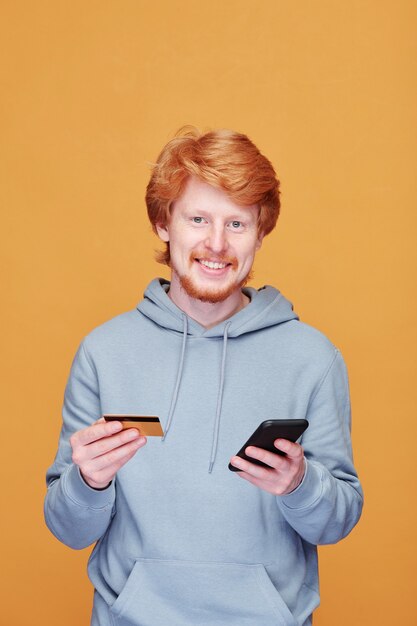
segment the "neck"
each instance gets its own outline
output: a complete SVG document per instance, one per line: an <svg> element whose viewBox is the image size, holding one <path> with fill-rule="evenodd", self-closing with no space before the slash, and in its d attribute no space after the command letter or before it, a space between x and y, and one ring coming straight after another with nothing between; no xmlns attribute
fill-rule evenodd
<svg viewBox="0 0 417 626"><path fill-rule="evenodd" d="M168 295L173 302L185 313L201 325L208 329L231 317L246 306L251 301L239 288L224 301L216 303L203 302L188 295L182 288L178 281L175 280L175 276L172 276L170 289Z"/></svg>

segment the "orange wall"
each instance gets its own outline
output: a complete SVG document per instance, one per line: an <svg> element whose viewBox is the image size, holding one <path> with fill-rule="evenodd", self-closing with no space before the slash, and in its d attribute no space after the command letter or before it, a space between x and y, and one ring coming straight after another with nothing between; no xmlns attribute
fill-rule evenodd
<svg viewBox="0 0 417 626"><path fill-rule="evenodd" d="M353 435L357 465L367 494L363 521L343 543L321 549L322 606L318 611L314 626L416 625L415 439L416 435L416 148L417 4L411 0L290 1L278 0L175 0L4 1L0 12L1 106L0 182L2 281L2 414L3 513L1 518L2 602L0 626L87 625L92 593L84 570L89 551L74 552L54 540L43 524L44 471L55 455L63 390L78 341L93 327L136 304L150 278L165 271L152 260L156 244L145 217L143 196L148 177L148 164L180 125L190 123L203 127L230 127L247 133L272 160L282 181L282 218L260 252L253 284L275 283L294 303L303 320L323 330L344 352L350 372L354 418Z"/></svg>

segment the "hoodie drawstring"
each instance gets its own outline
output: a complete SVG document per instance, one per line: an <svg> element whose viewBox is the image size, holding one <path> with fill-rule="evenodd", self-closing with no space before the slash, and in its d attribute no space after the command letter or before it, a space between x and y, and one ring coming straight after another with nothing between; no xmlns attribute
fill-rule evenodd
<svg viewBox="0 0 417 626"><path fill-rule="evenodd" d="M219 433L222 404L224 384L225 374L225 368L227 348L228 333L228 329L231 323L230 321L225 325L223 337L223 345L221 366L220 375L220 383L217 401L216 414L213 435L212 447L208 473L211 473L215 460L217 452Z"/></svg>
<svg viewBox="0 0 417 626"><path fill-rule="evenodd" d="M225 324L223 339L223 346L220 373L220 381L218 394L211 452L208 472L211 474L217 453L222 405L224 385L228 335L228 331L231 321ZM164 441L167 435L171 425L177 401L180 386L183 372L184 360L186 344L188 332L188 322L187 317L184 313L183 318L183 334L182 345L175 385L170 406L165 431L161 441Z"/></svg>
<svg viewBox="0 0 417 626"><path fill-rule="evenodd" d="M180 358L178 367L177 376L167 420L167 423L164 434L161 441L164 441L166 437L170 427L176 404L183 371L184 358L185 352L186 343L188 331L188 323L187 316L183 313L183 333L182 346Z"/></svg>

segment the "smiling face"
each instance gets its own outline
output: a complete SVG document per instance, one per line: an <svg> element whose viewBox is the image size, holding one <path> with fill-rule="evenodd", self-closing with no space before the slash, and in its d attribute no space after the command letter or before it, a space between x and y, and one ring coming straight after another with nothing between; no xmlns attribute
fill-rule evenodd
<svg viewBox="0 0 417 626"><path fill-rule="evenodd" d="M190 177L181 196L174 202L169 222L166 226L157 226L158 234L163 241L169 242L172 274L170 294L177 305L184 310L183 302L186 297L204 302L216 303L235 300L242 297L240 290L247 280L253 264L255 253L259 249L261 242L257 227L258 207L238 205L224 192L194 177Z"/></svg>

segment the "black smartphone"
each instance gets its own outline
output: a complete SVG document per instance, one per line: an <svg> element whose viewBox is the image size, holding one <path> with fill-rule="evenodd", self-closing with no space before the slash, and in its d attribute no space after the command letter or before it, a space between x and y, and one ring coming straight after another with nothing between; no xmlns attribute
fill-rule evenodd
<svg viewBox="0 0 417 626"><path fill-rule="evenodd" d="M248 446L255 446L272 452L281 456L285 456L284 452L277 449L274 445L274 441L279 438L288 440L292 442L296 442L308 426L308 421L304 419L280 419L278 420L267 420L261 423L250 437L236 455L250 462L263 467L269 467L264 463L245 454L245 451ZM232 471L242 471L229 463L229 469Z"/></svg>

